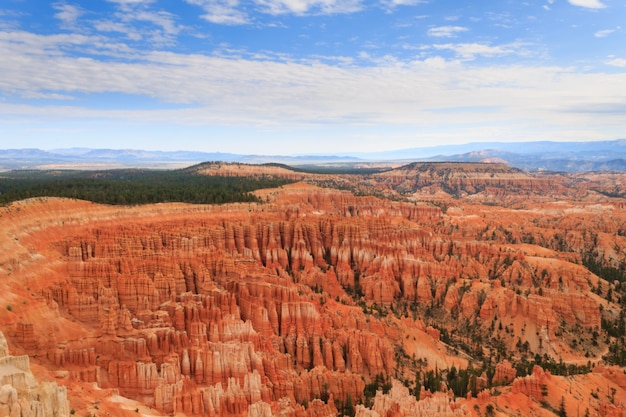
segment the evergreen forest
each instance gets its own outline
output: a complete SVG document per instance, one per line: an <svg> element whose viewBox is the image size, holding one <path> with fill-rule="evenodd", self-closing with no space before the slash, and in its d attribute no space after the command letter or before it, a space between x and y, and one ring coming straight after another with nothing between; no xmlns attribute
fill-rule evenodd
<svg viewBox="0 0 626 417"><path fill-rule="evenodd" d="M36 170L4 172L0 174L0 206L19 200L36 197L60 197L87 200L97 203L113 205L135 205L168 202L181 202L197 204L218 204L236 202L255 202L259 199L250 192L258 189L278 187L291 181L268 176L264 177L231 177L200 175L189 169L172 170L121 169L97 171L58 170Z"/></svg>

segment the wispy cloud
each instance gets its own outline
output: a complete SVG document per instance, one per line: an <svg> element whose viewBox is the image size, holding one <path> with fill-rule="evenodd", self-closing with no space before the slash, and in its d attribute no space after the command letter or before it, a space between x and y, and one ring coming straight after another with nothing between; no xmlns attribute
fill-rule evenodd
<svg viewBox="0 0 626 417"><path fill-rule="evenodd" d="M115 32L124 34L127 39L135 41L146 40L159 45L174 43L178 34L184 29L184 25L179 25L176 20L178 18L173 14L165 11L157 10L152 10L147 7L149 1L116 1L113 2L120 4L120 10L113 14L109 18L92 21L90 22L97 31L104 32Z"/></svg>
<svg viewBox="0 0 626 417"><path fill-rule="evenodd" d="M18 95L27 98L76 98L69 106L42 106L33 114L65 114L72 117L98 117L197 125L212 124L253 125L293 125L339 123L383 123L427 126L451 122L442 110L462 107L470 110L459 116L458 123L498 123L509 118L513 120L527 119L571 126L586 123L619 123L613 119L596 120L568 113L561 109L614 102L620 97L626 97L626 74L603 74L575 73L570 68L510 65L471 66L464 61L451 61L438 57L404 62L391 56L370 60L369 66L357 66L348 61L341 65L330 62L271 61L267 56L261 59L216 57L196 54L190 55L167 52L136 52L132 59L117 61L69 56L67 50L94 43L97 39L77 35L52 37L24 33L0 34L0 55L7 58L0 61L0 93ZM101 93L117 93L149 97L163 103L182 104L183 108L154 110L142 109L97 110L80 107L81 96ZM472 44L447 44L436 48L454 50L462 56L499 55L515 52L513 47ZM2 112L15 112L17 108L5 104ZM624 60L612 59L611 65L626 65ZM499 110L487 113L482 110L487 107ZM615 118L619 116L608 114L602 117ZM623 98L616 103L626 103Z"/></svg>
<svg viewBox="0 0 626 417"><path fill-rule="evenodd" d="M63 2L54 3L53 7L56 11L54 17L59 20L61 28L77 33L89 34L95 31L109 35L113 33L122 34L127 40L136 41L145 41L159 46L175 44L177 36L187 27L178 23L178 15L162 10L156 10L152 8L153 0L106 0L116 5L113 12L106 14L105 17L99 17L97 12L87 11L81 7Z"/></svg>
<svg viewBox="0 0 626 417"><path fill-rule="evenodd" d="M596 32L595 32L594 36L598 38L603 38L608 36L620 29L620 27L615 28L617 29L610 29L600 30Z"/></svg>
<svg viewBox="0 0 626 417"><path fill-rule="evenodd" d="M0 9L0 30L10 31L18 29L20 27L19 18L21 17L21 13L19 12L8 10L4 10Z"/></svg>
<svg viewBox="0 0 626 417"><path fill-rule="evenodd" d="M227 25L242 25L251 23L251 20L245 12L238 9L239 5L239 0L184 0L188 3L202 8L206 13L200 17L212 23Z"/></svg>
<svg viewBox="0 0 626 417"><path fill-rule="evenodd" d="M353 13L362 9L361 0L255 0L255 3L261 6L261 11L275 15L280 14L291 13L299 15L308 14L322 14Z"/></svg>
<svg viewBox="0 0 626 417"><path fill-rule="evenodd" d="M82 9L76 5L72 5L64 3L54 3L53 8L58 12L53 16L57 19L61 21L61 27L65 29L76 29L78 19L83 13Z"/></svg>
<svg viewBox="0 0 626 417"><path fill-rule="evenodd" d="M356 12L362 9L362 5L361 0L253 0L252 9L254 10L246 11L250 5L243 6L238 0L184 0L188 3L200 7L206 12L202 18L212 23L227 25L241 25L250 24L254 21L251 16L256 12L272 15L293 14L302 16L307 15L322 15L348 13Z"/></svg>
<svg viewBox="0 0 626 417"><path fill-rule="evenodd" d="M514 45L501 45L493 46L485 44L475 43L461 43L455 44L450 43L446 44L436 44L432 46L438 50L450 50L455 52L459 58L466 60L472 60L479 56L484 56L488 57L508 55L516 52L518 48Z"/></svg>
<svg viewBox="0 0 626 417"><path fill-rule="evenodd" d="M556 1L554 0L547 0L548 4L546 5L541 6L546 10L548 11L552 9L551 8L550 6Z"/></svg>
<svg viewBox="0 0 626 417"><path fill-rule="evenodd" d="M593 9L599 9L607 7L599 0L568 0L570 4L581 7Z"/></svg>
<svg viewBox="0 0 626 417"><path fill-rule="evenodd" d="M107 0L108 2L115 3L122 5L126 5L126 6L130 5L149 4L154 2L156 0Z"/></svg>
<svg viewBox="0 0 626 417"><path fill-rule="evenodd" d="M384 6L388 7L389 8L393 8L397 6L412 6L420 4L423 4L428 2L428 0L383 0L382 2Z"/></svg>
<svg viewBox="0 0 626 417"><path fill-rule="evenodd" d="M379 136L403 128L412 141L416 132L451 131L450 135L469 141L468 132L481 134L530 136L527 125L539 132L559 131L568 134L606 134L608 127L623 134L623 113L597 109L623 109L626 104L626 60L617 53L594 61L583 45L561 57L562 42L570 42L568 29L582 21L565 22L550 13L539 13L562 34L557 49L546 32L529 33L528 17L529 5L469 16L456 6L442 14L435 4L416 7L405 15L393 8L423 2L415 0L380 0L374 3L361 0L185 0L193 12L178 15L180 9L162 9L174 3L151 0L111 0L102 8L71 0L53 0L56 25L41 33L67 28L54 35L42 35L18 29L33 24L27 18L0 13L0 113L1 127L25 119L24 126L37 125L40 120L52 120L51 126L72 119L86 125L95 119L112 121L111 126L138 123L151 129L156 125L200 127L198 132L220 126L253 130L331 127L341 132L347 126L373 126ZM623 30L604 19L603 13L573 13L594 28L597 44L615 53ZM187 35L197 35L201 31L210 41L185 43L184 48L175 47ZM594 11L604 0L571 0L572 4ZM381 16L381 25L365 28L363 22L379 13L397 13L393 16ZM589 68L576 69L580 56L588 56ZM552 7L556 0L544 0L532 6L537 14L542 4ZM367 12L356 16L338 16L367 8ZM3 30L2 24L14 20L19 24ZM224 28L216 25L251 25L243 28Z"/></svg>
<svg viewBox="0 0 626 417"><path fill-rule="evenodd" d="M626 67L626 59L622 58L612 58L604 62L608 65L616 67Z"/></svg>
<svg viewBox="0 0 626 417"><path fill-rule="evenodd" d="M108 20L101 20L94 23L94 28L101 32L115 32L123 34L126 38L134 41L138 41L142 39L141 33L135 28L124 23Z"/></svg>
<svg viewBox="0 0 626 417"><path fill-rule="evenodd" d="M456 36L460 33L468 31L469 29L465 27L459 26L442 26L430 28L427 32L428 36L434 37L451 38Z"/></svg>

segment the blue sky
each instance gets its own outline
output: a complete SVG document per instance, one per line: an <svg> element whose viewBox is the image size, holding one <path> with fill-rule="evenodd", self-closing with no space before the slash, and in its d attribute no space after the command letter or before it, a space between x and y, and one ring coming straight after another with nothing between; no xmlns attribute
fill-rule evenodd
<svg viewBox="0 0 626 417"><path fill-rule="evenodd" d="M36 147L46 149L73 147L190 150L286 155L310 153L341 154L482 141L518 141L545 140L567 141L606 140L626 137L626 26L626 0L453 1L431 0L109 0L72 1L2 0L0 7L0 148Z"/></svg>

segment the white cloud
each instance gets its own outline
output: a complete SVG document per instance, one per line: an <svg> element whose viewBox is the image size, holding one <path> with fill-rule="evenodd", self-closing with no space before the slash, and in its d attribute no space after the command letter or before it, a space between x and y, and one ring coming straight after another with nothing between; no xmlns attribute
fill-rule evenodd
<svg viewBox="0 0 626 417"><path fill-rule="evenodd" d="M383 0L382 2L386 7L393 8L397 6L412 6L420 4L427 3L427 0Z"/></svg>
<svg viewBox="0 0 626 417"><path fill-rule="evenodd" d="M154 0L106 0L109 2L127 6L128 5L129 5L149 4L154 2Z"/></svg>
<svg viewBox="0 0 626 417"><path fill-rule="evenodd" d="M309 13L316 14L324 14L351 13L360 10L362 6L360 0L254 0L256 4L261 6L263 12L276 15L278 14L291 13L301 15Z"/></svg>
<svg viewBox="0 0 626 417"><path fill-rule="evenodd" d="M210 12L203 15L201 17L206 20L212 23L218 24L229 25L242 25L252 23L248 17L245 13L238 11L234 9L230 9L222 6L217 6L210 11Z"/></svg>
<svg viewBox="0 0 626 417"><path fill-rule="evenodd" d="M427 32L428 36L435 37L441 37L450 38L454 37L458 34L469 30L468 28L459 26L442 26L440 27L436 27L430 28Z"/></svg>
<svg viewBox="0 0 626 417"><path fill-rule="evenodd" d="M608 65L618 67L626 67L626 59L622 58L613 58L605 62Z"/></svg>
<svg viewBox="0 0 626 417"><path fill-rule="evenodd" d="M127 38L134 41L138 41L143 38L142 34L135 28L126 24L120 22L116 22L108 20L103 20L94 22L94 28L101 32L115 32L124 34Z"/></svg>
<svg viewBox="0 0 626 417"><path fill-rule="evenodd" d="M71 56L67 51L102 44L100 53L107 52L105 39L78 35L43 36L22 32L0 33L0 83L0 94L50 98L76 97L65 106L40 106L0 102L0 118L19 117L35 120L90 120L100 118L119 122L168 123L178 126L237 126L282 128L286 126L373 125L387 126L384 130L393 130L394 126L410 126L416 131L435 130L447 125L466 141L466 126L490 126L501 134L529 134L528 125L545 132L557 129L591 132L609 127L623 128L623 114L582 110L605 108L608 102L614 109L626 103L626 73L577 73L571 68L495 64L481 67L464 61L450 61L440 57L404 62L392 57L372 58L369 67L357 66L350 62L338 65L321 62L307 63L283 60L232 58L164 52L128 52L130 58L113 60ZM169 106L158 110L135 108L111 110L89 109L80 105L84 97L100 93L117 93L141 96ZM498 55L515 52L515 45L448 44L435 47L457 51L461 56ZM626 66L626 61L614 58L609 65Z"/></svg>
<svg viewBox="0 0 626 417"><path fill-rule="evenodd" d="M455 52L461 59L472 60L476 58L477 55L490 57L507 55L515 53L517 45L506 45L492 46L484 44L474 43L467 43L453 44L450 43L446 44L437 44L433 45L434 48L440 50L450 50Z"/></svg>
<svg viewBox="0 0 626 417"><path fill-rule="evenodd" d="M0 30L7 31L17 30L21 26L19 20L21 13L16 11L6 10L0 10Z"/></svg>
<svg viewBox="0 0 626 417"><path fill-rule="evenodd" d="M602 30L595 32L594 36L598 38L601 38L609 36L610 34L614 32L614 30L612 29L605 29L607 30Z"/></svg>
<svg viewBox="0 0 626 417"><path fill-rule="evenodd" d="M610 29L600 30L595 33L594 36L598 38L603 38L608 36L615 32L615 31L619 29L619 27L616 29Z"/></svg>
<svg viewBox="0 0 626 417"><path fill-rule="evenodd" d="M593 9L599 9L607 7L599 0L568 0L570 4L581 7Z"/></svg>
<svg viewBox="0 0 626 417"><path fill-rule="evenodd" d="M188 28L177 23L178 16L164 10L152 10L149 5L155 0L106 0L117 5L115 12L109 14L105 17L95 19L91 18L79 19L84 16L98 16L93 12L87 12L80 7L62 2L52 4L57 13L53 16L59 20L62 28L71 30L80 33L92 33L94 29L100 32L114 32L123 34L129 40L135 41L146 40L157 45L169 45L174 44L178 34Z"/></svg>
<svg viewBox="0 0 626 417"><path fill-rule="evenodd" d="M61 27L73 29L77 26L76 25L78 19L83 13L82 9L78 6L62 3L53 4L53 8L58 11L54 16L55 18L61 20Z"/></svg>
<svg viewBox="0 0 626 417"><path fill-rule="evenodd" d="M259 12L274 15L288 14L303 15L321 15L347 13L351 13L356 12L362 9L362 0L253 0L254 5L257 7ZM240 25L252 23L252 20L238 0L185 0L187 3L201 7L206 13L201 17L206 20L217 24L234 25Z"/></svg>
<svg viewBox="0 0 626 417"><path fill-rule="evenodd" d="M125 3L120 6L121 10L113 14L107 19L103 19L90 22L96 30L103 32L116 32L124 34L126 38L135 41L146 39L156 44L173 44L177 36L185 27L176 23L176 16L168 12L150 10L138 2L134 3Z"/></svg>
<svg viewBox="0 0 626 417"><path fill-rule="evenodd" d="M239 0L184 0L188 3L202 8L207 13L201 16L202 18L212 23L228 25L241 25L251 23L250 19L245 12L238 10L239 4Z"/></svg>

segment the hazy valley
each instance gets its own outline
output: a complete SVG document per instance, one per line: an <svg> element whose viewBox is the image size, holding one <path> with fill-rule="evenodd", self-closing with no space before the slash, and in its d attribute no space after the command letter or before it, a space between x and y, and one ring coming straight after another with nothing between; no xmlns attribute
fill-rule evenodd
<svg viewBox="0 0 626 417"><path fill-rule="evenodd" d="M177 151L152 151L129 149L104 149L76 148L45 150L35 149L0 149L0 170L29 169L97 169L126 168L181 168L206 161L217 161L252 164L281 163L304 168L318 167L332 168L381 167L390 168L402 166L414 161L431 162L497 162L526 171L579 172L600 171L626 171L626 139L608 141L576 142L532 141L528 142L478 142L455 145L426 146L382 152L361 152L357 150L341 154L264 155L211 152Z"/></svg>

